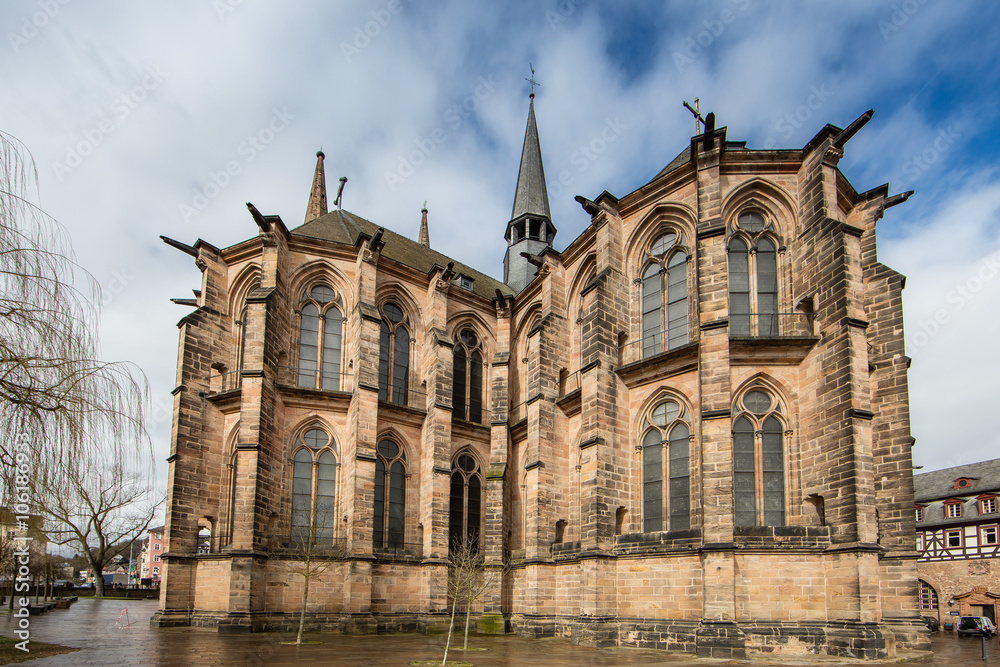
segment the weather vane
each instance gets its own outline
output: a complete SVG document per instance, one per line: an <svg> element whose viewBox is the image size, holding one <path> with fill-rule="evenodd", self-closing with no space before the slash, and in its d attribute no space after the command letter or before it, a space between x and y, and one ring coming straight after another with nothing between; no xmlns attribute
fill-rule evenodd
<svg viewBox="0 0 1000 667"><path fill-rule="evenodd" d="M693 108L687 101L683 101L683 106L687 108L695 117L696 131L696 135L701 133L701 125L704 121L704 119L700 113L699 106L699 98L695 97Z"/></svg>
<svg viewBox="0 0 1000 667"><path fill-rule="evenodd" d="M524 79L529 82L531 86L531 91L530 95L533 99L534 95L534 90L535 86L540 86L541 84L537 82L534 78L535 72L531 63L529 63L529 67L531 71L531 77Z"/></svg>

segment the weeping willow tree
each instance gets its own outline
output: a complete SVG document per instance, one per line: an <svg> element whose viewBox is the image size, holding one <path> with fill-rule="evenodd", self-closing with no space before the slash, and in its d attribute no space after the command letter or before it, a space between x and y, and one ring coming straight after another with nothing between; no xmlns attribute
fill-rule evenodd
<svg viewBox="0 0 1000 667"><path fill-rule="evenodd" d="M145 377L133 364L100 361L98 338L100 291L96 280L76 263L67 231L40 207L36 167L26 147L14 137L0 130L0 470L5 471L0 502L24 497L24 471L31 476L30 504L32 513L42 511L58 480L80 466L113 461L148 480L152 473L152 450L142 417L149 396Z"/></svg>

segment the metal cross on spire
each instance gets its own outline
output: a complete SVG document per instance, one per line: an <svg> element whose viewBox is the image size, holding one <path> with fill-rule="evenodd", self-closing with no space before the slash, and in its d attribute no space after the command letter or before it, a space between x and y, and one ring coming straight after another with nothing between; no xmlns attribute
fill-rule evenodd
<svg viewBox="0 0 1000 667"><path fill-rule="evenodd" d="M687 108L695 117L696 130L695 135L701 134L701 124L705 122L704 119L700 113L699 106L699 98L695 98L693 107L686 101L683 102L683 106Z"/></svg>
<svg viewBox="0 0 1000 667"><path fill-rule="evenodd" d="M534 96L534 90L535 86L540 86L541 84L537 82L534 78L535 72L531 63L529 63L529 67L531 71L531 77L524 79L529 82L531 86L531 90L530 97L533 98Z"/></svg>

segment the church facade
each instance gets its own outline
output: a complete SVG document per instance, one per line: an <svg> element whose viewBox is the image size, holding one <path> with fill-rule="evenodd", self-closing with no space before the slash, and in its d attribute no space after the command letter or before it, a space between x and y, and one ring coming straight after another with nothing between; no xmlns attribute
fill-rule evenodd
<svg viewBox="0 0 1000 667"><path fill-rule="evenodd" d="M592 223L561 252L556 249L532 98L501 282L432 250L425 209L417 242L394 233L327 202L323 154L319 155L305 223L294 229L249 207L260 233L229 248L164 240L193 257L203 277L191 313L181 320L161 604L153 625L198 625L235 633L294 627L302 605L302 560L326 563L310 576L308 627L346 632L419 631L447 625L449 549L465 541L502 574L475 607L480 631L566 636L584 644L655 647L726 658L776 652L886 658L901 648L929 647L919 616L907 386L901 299L904 277L878 262L875 227L886 209L906 199L883 186L859 194L837 167L846 143L871 117L870 111L845 129L828 125L800 150L750 150L709 119L704 131L653 179L621 199L605 191L593 201L578 196Z"/></svg>

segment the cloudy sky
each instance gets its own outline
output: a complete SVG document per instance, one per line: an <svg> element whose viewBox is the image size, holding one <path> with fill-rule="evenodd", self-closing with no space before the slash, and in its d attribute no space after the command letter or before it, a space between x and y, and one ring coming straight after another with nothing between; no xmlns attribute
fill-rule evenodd
<svg viewBox="0 0 1000 667"><path fill-rule="evenodd" d="M859 192L888 182L892 193L915 189L917 194L879 222L880 259L908 276L905 295L915 462L927 471L1000 456L1000 431L994 424L999 358L990 348L1000 332L1000 174L997 169L1000 68L1000 5L990 2L949 3L942 0L770 3L753 0L671 3L581 0L491 3L483 2L192 0L150 3L67 0L7 0L0 5L0 127L28 145L38 166L42 206L70 230L77 259L103 286L103 356L133 361L146 372L156 399L150 422L162 477L169 446L169 393L175 382L176 322L188 309L169 303L170 297L190 297L200 278L191 258L161 244L157 235L227 246L257 234L244 201L297 227L303 219L317 149L324 150L332 199L338 176L348 176L344 208L415 239L422 202L429 202L432 246L494 276L502 277L503 231L510 214L527 110L529 62L537 73L536 110L559 249L565 247L589 222L572 195L626 194L647 182L687 144L695 125L681 102L699 97L702 111L714 111L731 140L747 140L750 148L799 148L828 122L843 127L872 107L876 116L848 145L841 167Z"/></svg>

